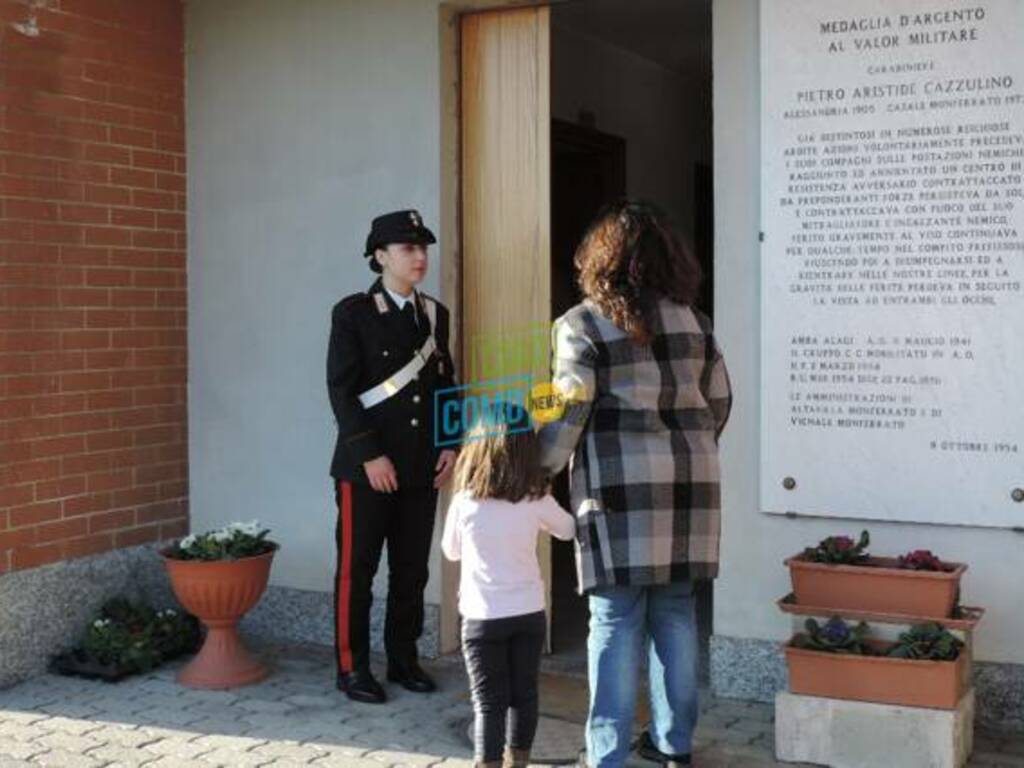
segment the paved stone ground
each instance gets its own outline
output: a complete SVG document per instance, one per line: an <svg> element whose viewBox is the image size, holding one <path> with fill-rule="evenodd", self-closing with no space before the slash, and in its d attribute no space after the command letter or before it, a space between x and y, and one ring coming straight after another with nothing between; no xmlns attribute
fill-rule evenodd
<svg viewBox="0 0 1024 768"><path fill-rule="evenodd" d="M193 691L174 683L175 664L116 685L45 675L0 692L0 768L35 765L98 768L109 766L193 767L240 766L383 768L473 765L466 734L470 708L460 661L452 658L432 665L442 690L429 696L415 695L389 685L392 701L384 707L353 704L333 689L331 657L326 648L264 648L264 655L274 660L275 673L262 684L225 692ZM704 697L694 765L700 768L764 768L777 765L772 758L772 712L769 706ZM585 680L546 676L542 696L544 713L535 752L538 758L571 757L580 741L586 691ZM1024 768L1024 737L979 732L974 767ZM652 766L635 760L630 766Z"/></svg>

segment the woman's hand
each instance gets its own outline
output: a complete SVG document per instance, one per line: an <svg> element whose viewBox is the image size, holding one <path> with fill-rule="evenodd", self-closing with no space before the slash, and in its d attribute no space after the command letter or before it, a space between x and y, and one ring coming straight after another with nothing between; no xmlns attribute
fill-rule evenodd
<svg viewBox="0 0 1024 768"><path fill-rule="evenodd" d="M456 459L456 452L450 449L441 450L435 469L434 487L438 489L447 483L453 471Z"/></svg>
<svg viewBox="0 0 1024 768"><path fill-rule="evenodd" d="M379 492L390 493L398 490L397 473L389 457L383 455L363 463L366 474L373 489Z"/></svg>

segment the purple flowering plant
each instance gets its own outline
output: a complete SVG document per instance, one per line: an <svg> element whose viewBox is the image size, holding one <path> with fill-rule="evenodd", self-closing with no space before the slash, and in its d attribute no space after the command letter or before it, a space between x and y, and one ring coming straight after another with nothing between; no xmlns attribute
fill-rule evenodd
<svg viewBox="0 0 1024 768"><path fill-rule="evenodd" d="M858 541L846 536L831 536L824 539L815 547L807 547L804 552L804 558L809 561L818 563L839 564L862 564L868 557L867 548L870 542L869 531L863 530Z"/></svg>
<svg viewBox="0 0 1024 768"><path fill-rule="evenodd" d="M944 563L935 555L929 550L914 550L898 558L898 567L902 569L925 571L947 571L951 568Z"/></svg>
<svg viewBox="0 0 1024 768"><path fill-rule="evenodd" d="M871 655L871 649L865 642L869 629L867 623L861 622L855 626L848 625L840 616L834 616L822 626L812 617L805 622L806 634L797 636L793 643L795 647L838 654Z"/></svg>

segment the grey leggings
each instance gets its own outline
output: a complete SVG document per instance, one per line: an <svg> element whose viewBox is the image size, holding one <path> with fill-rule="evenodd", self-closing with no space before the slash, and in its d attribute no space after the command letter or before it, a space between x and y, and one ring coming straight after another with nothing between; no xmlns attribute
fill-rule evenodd
<svg viewBox="0 0 1024 768"><path fill-rule="evenodd" d="M506 732L509 748L528 751L532 746L538 720L538 680L540 659L546 631L545 613L541 612L496 619L476 620L464 619L462 627L462 647L470 685L475 718L474 733L474 759L479 762L500 761L506 742Z"/></svg>

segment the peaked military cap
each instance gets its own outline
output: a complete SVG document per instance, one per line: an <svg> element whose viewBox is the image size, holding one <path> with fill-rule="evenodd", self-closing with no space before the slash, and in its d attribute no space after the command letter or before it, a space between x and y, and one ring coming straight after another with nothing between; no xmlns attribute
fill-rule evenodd
<svg viewBox="0 0 1024 768"><path fill-rule="evenodd" d="M381 272L381 268L376 259L372 257L375 251L390 244L405 243L426 245L436 243L436 239L432 232L425 226L419 212L415 210L402 210L381 215L373 219L370 232L366 241L365 256L370 257L369 266L374 272Z"/></svg>

